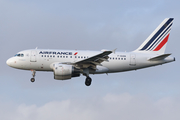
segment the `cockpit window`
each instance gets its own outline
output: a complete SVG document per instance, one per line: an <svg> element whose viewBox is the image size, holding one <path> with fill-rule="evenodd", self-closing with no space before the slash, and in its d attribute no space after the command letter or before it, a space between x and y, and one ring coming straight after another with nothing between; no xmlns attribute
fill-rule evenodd
<svg viewBox="0 0 180 120"><path fill-rule="evenodd" d="M16 54L15 57L17 56L18 57L24 57L24 54Z"/></svg>
<svg viewBox="0 0 180 120"><path fill-rule="evenodd" d="M19 57L21 55L19 54L14 55Z"/></svg>

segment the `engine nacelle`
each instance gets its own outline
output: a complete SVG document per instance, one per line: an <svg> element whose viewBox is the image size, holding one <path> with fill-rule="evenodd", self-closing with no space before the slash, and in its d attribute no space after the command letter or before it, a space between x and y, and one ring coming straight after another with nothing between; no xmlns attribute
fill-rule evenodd
<svg viewBox="0 0 180 120"><path fill-rule="evenodd" d="M76 69L75 67L71 65L61 64L55 63L57 64L53 64L54 78L54 79L61 80L71 79L71 77L79 77L80 75L80 70Z"/></svg>

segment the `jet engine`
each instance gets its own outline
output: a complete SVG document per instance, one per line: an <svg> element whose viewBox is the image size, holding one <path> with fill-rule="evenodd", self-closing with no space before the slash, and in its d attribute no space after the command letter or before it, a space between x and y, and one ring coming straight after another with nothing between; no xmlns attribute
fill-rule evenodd
<svg viewBox="0 0 180 120"><path fill-rule="evenodd" d="M71 65L57 63L55 64L53 64L54 78L54 79L61 80L71 79L73 77L79 77L80 75L80 70Z"/></svg>

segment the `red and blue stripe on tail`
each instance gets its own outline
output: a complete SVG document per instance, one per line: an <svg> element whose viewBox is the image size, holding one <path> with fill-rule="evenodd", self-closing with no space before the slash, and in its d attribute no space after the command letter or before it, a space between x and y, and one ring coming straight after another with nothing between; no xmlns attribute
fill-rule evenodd
<svg viewBox="0 0 180 120"><path fill-rule="evenodd" d="M166 18L153 32L142 44L136 51L153 51L161 53L164 53L165 51L166 44L168 40L170 33L170 32L173 22L174 19L172 18Z"/></svg>

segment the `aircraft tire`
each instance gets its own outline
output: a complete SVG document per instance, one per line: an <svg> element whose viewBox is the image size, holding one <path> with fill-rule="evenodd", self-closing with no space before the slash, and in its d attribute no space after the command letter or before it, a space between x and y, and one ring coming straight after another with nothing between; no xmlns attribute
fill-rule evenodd
<svg viewBox="0 0 180 120"><path fill-rule="evenodd" d="M93 80L89 77L87 77L85 81L85 85L88 86L90 86L92 81Z"/></svg>
<svg viewBox="0 0 180 120"><path fill-rule="evenodd" d="M31 82L35 82L35 78L31 78Z"/></svg>

